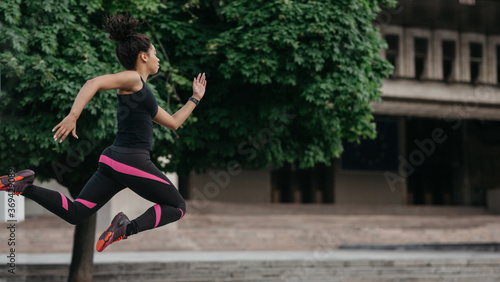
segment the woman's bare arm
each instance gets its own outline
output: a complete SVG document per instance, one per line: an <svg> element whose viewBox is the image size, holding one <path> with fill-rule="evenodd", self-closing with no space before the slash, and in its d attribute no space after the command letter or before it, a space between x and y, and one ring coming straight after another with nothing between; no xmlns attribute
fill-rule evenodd
<svg viewBox="0 0 500 282"><path fill-rule="evenodd" d="M113 89L118 89L133 92L140 90L142 87L142 82L138 73L134 71L126 71L118 73L100 76L87 81L81 89L76 97L70 112L60 123L53 128L52 132L55 132L54 139L56 142L59 138L60 142L64 141L71 132L73 136L78 139L76 132L76 122L85 107L98 91L101 91Z"/></svg>
<svg viewBox="0 0 500 282"><path fill-rule="evenodd" d="M154 118L153 121L165 127L175 130L182 125L195 108L196 104L192 101L188 101L184 106L175 113L171 115L159 106L158 108L158 112ZM198 75L193 81L193 98L197 99L198 101L202 99L205 93L206 86L207 82L204 73Z"/></svg>

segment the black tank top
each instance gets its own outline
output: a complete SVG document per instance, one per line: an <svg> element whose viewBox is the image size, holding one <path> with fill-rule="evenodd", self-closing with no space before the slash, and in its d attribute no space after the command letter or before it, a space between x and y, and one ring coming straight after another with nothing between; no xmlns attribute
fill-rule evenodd
<svg viewBox="0 0 500 282"><path fill-rule="evenodd" d="M152 151L153 139L153 123L152 119L156 116L158 109L157 101L151 91L141 77L143 85L142 89L132 94L117 94L117 114L118 130L114 144L114 145L122 147L144 149Z"/></svg>

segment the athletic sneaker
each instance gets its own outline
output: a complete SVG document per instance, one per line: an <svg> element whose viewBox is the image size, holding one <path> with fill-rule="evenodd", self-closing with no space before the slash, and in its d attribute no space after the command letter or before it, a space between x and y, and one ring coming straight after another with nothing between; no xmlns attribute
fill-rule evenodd
<svg viewBox="0 0 500 282"><path fill-rule="evenodd" d="M110 225L106 231L100 236L98 241L96 245L96 250L101 253L107 246L113 243L127 238L126 233L126 229L127 225L131 223L127 216L120 211L113 219Z"/></svg>
<svg viewBox="0 0 500 282"><path fill-rule="evenodd" d="M26 187L33 184L35 172L31 170L27 169L28 170L23 170L19 172L15 173L13 177L6 175L0 177L0 191L7 191L12 192L18 195L22 194L22 193Z"/></svg>

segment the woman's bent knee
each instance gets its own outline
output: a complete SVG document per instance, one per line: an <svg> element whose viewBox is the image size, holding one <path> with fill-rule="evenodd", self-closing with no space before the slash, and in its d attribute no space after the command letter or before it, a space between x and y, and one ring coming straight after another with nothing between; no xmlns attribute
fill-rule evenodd
<svg viewBox="0 0 500 282"><path fill-rule="evenodd" d="M181 218L184 217L187 211L186 204L184 200L183 202L178 205L177 208L181 210L182 212Z"/></svg>

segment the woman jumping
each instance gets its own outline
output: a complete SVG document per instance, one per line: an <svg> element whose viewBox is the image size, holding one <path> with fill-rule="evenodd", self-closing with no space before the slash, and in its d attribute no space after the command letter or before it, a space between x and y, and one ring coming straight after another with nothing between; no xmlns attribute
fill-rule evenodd
<svg viewBox="0 0 500 282"><path fill-rule="evenodd" d="M153 140L153 121L167 128L176 129L187 119L204 95L207 82L204 74L199 74L193 81L193 95L185 105L174 114L170 115L158 105L154 96L145 82L149 75L157 73L160 67L155 48L148 37L135 31L139 21L124 15L114 15L106 19L104 29L110 34L109 38L119 42L115 50L119 62L127 70L119 73L100 76L86 82L79 92L69 114L53 129L55 141L63 142L70 133L77 139L76 123L85 106L98 91L117 89L117 114L118 130L114 144L103 151L100 157L97 170L84 187L76 199L72 201L61 193L33 185L34 171L24 170L13 175L0 177L0 190L9 191L31 199L71 224L77 224L97 211L116 194L127 187L142 197L157 204L136 219L130 220L121 212L115 216L107 230L100 236L95 248L100 252L112 243L124 239L133 234L165 225L178 220L186 214L185 201L171 182L150 160Z"/></svg>

